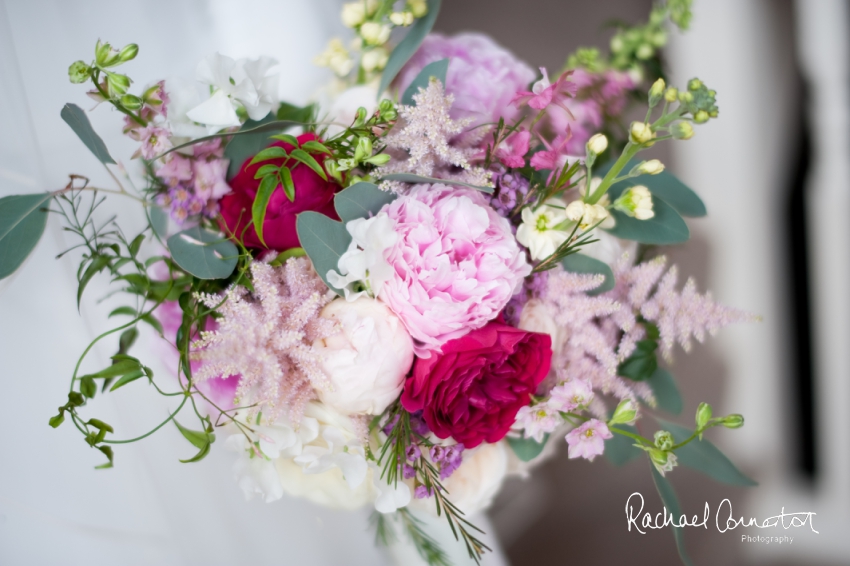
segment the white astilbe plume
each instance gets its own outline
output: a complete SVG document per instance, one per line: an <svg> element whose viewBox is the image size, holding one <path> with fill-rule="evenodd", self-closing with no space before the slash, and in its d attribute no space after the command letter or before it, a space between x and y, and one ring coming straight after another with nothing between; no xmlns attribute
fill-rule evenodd
<svg viewBox="0 0 850 566"><path fill-rule="evenodd" d="M379 171L383 175L393 173L409 173L485 186L492 186L490 173L483 168L470 166L469 159L478 152L468 134L463 136L464 129L472 122L471 118L453 120L448 113L454 100L453 95L445 95L442 82L432 77L428 86L412 96L415 102L413 106L399 105L399 120L384 140L393 159ZM398 192L404 185L394 181L386 181L381 184L382 189Z"/></svg>
<svg viewBox="0 0 850 566"><path fill-rule="evenodd" d="M241 405L252 405L251 415L262 411L264 419L271 423L285 411L290 422L297 426L307 402L316 397L315 390L329 387L325 376L319 365L320 358L311 345L314 340L326 337L335 332L332 323L317 316L333 296L305 258L292 258L282 267L274 267L262 262L254 262L251 266L253 293L241 286L230 287L223 296L201 294L198 299L211 309L226 299L219 309L218 330L201 332L201 338L193 343L192 359L202 362L193 379L200 381L216 377L241 376L234 403Z"/></svg>
<svg viewBox="0 0 850 566"><path fill-rule="evenodd" d="M666 257L660 256L648 262L631 267L625 258L615 268L616 287L606 295L631 307L624 309L623 320L636 321L637 314L658 325L661 351L666 360L672 361L673 344L678 343L686 352L690 350L692 338L702 343L708 334L713 335L720 329L732 323L758 320L754 315L716 303L709 292L701 296L697 291L695 281L690 277L680 292L676 290L678 271L675 265L666 270ZM620 346L620 353L622 360L632 353L635 342L643 337L643 325L635 325L633 321L631 328L623 327L627 331Z"/></svg>

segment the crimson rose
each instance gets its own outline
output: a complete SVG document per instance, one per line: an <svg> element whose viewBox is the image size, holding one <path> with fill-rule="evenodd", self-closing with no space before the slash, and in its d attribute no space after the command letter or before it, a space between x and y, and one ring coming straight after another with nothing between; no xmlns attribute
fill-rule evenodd
<svg viewBox="0 0 850 566"><path fill-rule="evenodd" d="M485 326L444 344L441 353L434 352L430 358L416 358L412 377L407 379L401 399L403 407L410 412L422 410L424 419L431 430L440 438L452 437L467 448L475 447L484 441L491 443L501 440L513 425L518 409L530 403L530 396L549 372L552 353L550 335L528 332L505 324L500 321L492 321Z"/></svg>
<svg viewBox="0 0 850 566"><path fill-rule="evenodd" d="M296 214L305 211L316 211L337 220L339 219L333 205L334 194L342 187L330 180L326 181L307 166L290 159L287 164L290 168L295 191L294 202L288 199L280 185L274 191L269 201L263 226L264 239L268 248L280 251L300 246L296 231ZM223 197L220 203L221 213L227 228L249 248L263 248L253 226L242 232L252 217L252 206L261 180L253 177L261 166L271 164L279 166L285 162L280 158L249 165L250 159L245 161L237 174L229 181L232 191ZM317 139L314 133L306 133L296 138L300 144ZM296 148L280 140L271 145L282 147L288 152ZM322 154L312 155L322 165L326 156Z"/></svg>

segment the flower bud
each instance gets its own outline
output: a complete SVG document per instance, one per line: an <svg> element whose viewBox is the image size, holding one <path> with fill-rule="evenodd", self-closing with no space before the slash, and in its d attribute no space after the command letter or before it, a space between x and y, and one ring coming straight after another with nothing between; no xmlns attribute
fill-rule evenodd
<svg viewBox="0 0 850 566"><path fill-rule="evenodd" d="M614 202L613 206L627 215L640 220L647 220L654 217L653 203L651 194L647 187L639 184L628 189Z"/></svg>
<svg viewBox="0 0 850 566"><path fill-rule="evenodd" d="M660 161L656 159L651 159L653 160L644 161L636 167L638 174L642 174L655 175L659 174L664 171L665 167Z"/></svg>
<svg viewBox="0 0 850 566"><path fill-rule="evenodd" d="M671 132L674 138L682 140L687 140L694 136L694 132L693 128L689 122L681 121L674 124L671 130Z"/></svg>
<svg viewBox="0 0 850 566"><path fill-rule="evenodd" d="M397 26L408 26L412 24L414 20L414 16L412 12L408 11L402 12L395 12L390 14L389 18L392 23Z"/></svg>
<svg viewBox="0 0 850 566"><path fill-rule="evenodd" d="M407 7L412 13L415 18L421 18L428 13L428 9L427 5L426 0L407 0Z"/></svg>
<svg viewBox="0 0 850 566"><path fill-rule="evenodd" d="M687 91L682 91L678 93L678 97L681 102L685 103L689 103L693 101L693 94Z"/></svg>
<svg viewBox="0 0 850 566"><path fill-rule="evenodd" d="M657 471L663 476L668 472L672 471L677 464L677 456L671 452L668 452L655 449L648 449L650 458Z"/></svg>
<svg viewBox="0 0 850 566"><path fill-rule="evenodd" d="M119 61L123 63L130 61L136 57L138 53L139 49L138 44L128 44L120 50L118 57Z"/></svg>
<svg viewBox="0 0 850 566"><path fill-rule="evenodd" d="M703 110L700 110L695 113L694 118L694 123L701 124L707 122L709 119L709 115L707 111Z"/></svg>
<svg viewBox="0 0 850 566"><path fill-rule="evenodd" d="M720 421L722 425L727 428L734 429L741 428L744 424L744 419L742 415L738 414L732 414L725 417Z"/></svg>
<svg viewBox="0 0 850 566"><path fill-rule="evenodd" d="M371 156L372 152L372 144L371 140L367 137L359 137L357 145L355 151L354 157L355 161L359 162Z"/></svg>
<svg viewBox="0 0 850 566"><path fill-rule="evenodd" d="M328 175L340 182L342 181L342 177L339 166L336 160L331 159L327 159L324 163L324 167Z"/></svg>
<svg viewBox="0 0 850 566"><path fill-rule="evenodd" d="M385 165L391 160L391 156L385 153L381 153L373 156L364 160L365 163L369 163L379 167Z"/></svg>
<svg viewBox="0 0 850 566"><path fill-rule="evenodd" d="M365 19L365 4L361 1L356 1L343 4L342 8L341 17L343 23L346 27L353 28L363 23Z"/></svg>
<svg viewBox="0 0 850 566"><path fill-rule="evenodd" d="M655 433L654 438L655 446L659 448L660 450L667 451L671 450L675 443L672 434L668 431L664 430L660 430Z"/></svg>
<svg viewBox="0 0 850 566"><path fill-rule="evenodd" d="M86 82L90 76L91 70L89 66L82 61L76 61L69 67L68 71L70 83L79 84Z"/></svg>
<svg viewBox="0 0 850 566"><path fill-rule="evenodd" d="M688 90L693 91L699 90L702 85L702 83L699 79L696 78L692 79L688 82Z"/></svg>
<svg viewBox="0 0 850 566"><path fill-rule="evenodd" d="M642 60L646 60L650 58L654 55L655 51L652 45L646 43L642 43L638 48L635 53L636 58Z"/></svg>
<svg viewBox="0 0 850 566"><path fill-rule="evenodd" d="M655 81L650 89L649 94L649 106L652 107L656 106L661 99L664 94L665 89L666 85L663 78L660 78Z"/></svg>
<svg viewBox="0 0 850 566"><path fill-rule="evenodd" d="M608 423L609 425L624 424L629 424L633 423L637 415L637 410L634 402L630 399L625 399L619 403Z"/></svg>
<svg viewBox="0 0 850 566"><path fill-rule="evenodd" d="M354 126L359 127L363 125L368 117L368 113L365 107L359 107L355 115L355 119Z"/></svg>
<svg viewBox="0 0 850 566"><path fill-rule="evenodd" d="M604 134L598 133L590 137L586 145L587 153L590 154L598 155L602 153L607 149L608 143L607 137Z"/></svg>
<svg viewBox="0 0 850 566"><path fill-rule="evenodd" d="M391 100L387 99L383 99L379 105L379 109L381 117L387 121L394 121L397 117L397 112L394 104Z"/></svg>
<svg viewBox="0 0 850 566"><path fill-rule="evenodd" d="M365 72L379 71L384 69L388 61L388 54L384 48L376 48L363 53L361 60L361 65Z"/></svg>
<svg viewBox="0 0 850 566"><path fill-rule="evenodd" d="M648 148L652 144L651 140L656 136L648 124L641 122L632 122L630 130L630 138L633 144L646 144Z"/></svg>
<svg viewBox="0 0 850 566"><path fill-rule="evenodd" d="M125 108L132 111L140 109L143 105L143 101L138 97L131 94L126 94L120 97L120 101L121 105Z"/></svg>
<svg viewBox="0 0 850 566"><path fill-rule="evenodd" d="M111 46L107 43L102 43L99 39L96 44L95 53L95 60L97 65L103 66L107 60L110 54L111 50Z"/></svg>
<svg viewBox="0 0 850 566"><path fill-rule="evenodd" d="M702 402L698 407L696 413L695 419L696 425L698 429L704 428L712 418L712 407L708 403Z"/></svg>
<svg viewBox="0 0 850 566"><path fill-rule="evenodd" d="M108 91L113 96L125 94L129 87L131 80L125 75L114 73L108 73L107 78Z"/></svg>
<svg viewBox="0 0 850 566"><path fill-rule="evenodd" d="M344 158L338 160L338 171L345 171L350 170L356 167L357 165L356 161L352 158Z"/></svg>
<svg viewBox="0 0 850 566"><path fill-rule="evenodd" d="M666 32L662 30L659 30L651 36L650 40L653 46L658 47L663 47L666 45L668 37Z"/></svg>
<svg viewBox="0 0 850 566"><path fill-rule="evenodd" d="M666 102L671 103L675 102L678 97L678 89L675 87L669 87L665 92L664 97Z"/></svg>
<svg viewBox="0 0 850 566"><path fill-rule="evenodd" d="M382 45L386 43L390 36L391 29L387 25L374 22L365 22L360 29L360 35L367 44L372 45Z"/></svg>

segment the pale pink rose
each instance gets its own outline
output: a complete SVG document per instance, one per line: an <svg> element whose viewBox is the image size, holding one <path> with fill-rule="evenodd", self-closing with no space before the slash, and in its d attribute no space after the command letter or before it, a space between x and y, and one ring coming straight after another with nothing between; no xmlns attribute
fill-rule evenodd
<svg viewBox="0 0 850 566"><path fill-rule="evenodd" d="M596 456L601 455L604 451L604 440L614 437L605 423L596 419L591 419L569 432L566 436L566 440L569 446L568 457L572 459L581 457L592 461Z"/></svg>
<svg viewBox="0 0 850 566"><path fill-rule="evenodd" d="M429 358L430 351L439 349L442 344L483 326L498 315L532 269L512 234L509 222L488 205L482 193L476 190L436 184L417 186L382 209L396 222L397 241L385 256L395 273L384 285L379 296L401 319L414 340L416 355Z"/></svg>

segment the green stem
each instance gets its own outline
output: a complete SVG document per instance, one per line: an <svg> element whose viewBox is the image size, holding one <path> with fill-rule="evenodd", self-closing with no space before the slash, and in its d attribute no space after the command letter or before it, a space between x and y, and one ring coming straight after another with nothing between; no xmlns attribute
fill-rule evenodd
<svg viewBox="0 0 850 566"><path fill-rule="evenodd" d="M187 394L176 410L170 414L168 418L153 429L143 435L132 439L122 440L103 440L103 443L112 444L126 444L135 442L143 439L153 434L173 419L182 409L189 397Z"/></svg>
<svg viewBox="0 0 850 566"><path fill-rule="evenodd" d="M641 436L622 429L617 428L609 426L609 430L614 433L629 437L641 443L645 444L649 446L654 446L654 443L647 439Z"/></svg>

